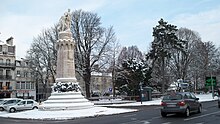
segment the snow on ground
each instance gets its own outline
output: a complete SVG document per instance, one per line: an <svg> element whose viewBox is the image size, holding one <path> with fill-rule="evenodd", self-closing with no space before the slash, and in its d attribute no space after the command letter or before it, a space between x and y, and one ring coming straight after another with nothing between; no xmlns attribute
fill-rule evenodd
<svg viewBox="0 0 220 124"><path fill-rule="evenodd" d="M32 119L41 119L58 120L71 119L85 117L92 117L102 115L118 114L120 113L131 112L138 111L134 109L125 109L101 107L93 107L93 108L77 110L73 110L49 111L41 111L37 109L27 111L23 111L14 113L9 113L5 111L4 112L0 112L0 116L3 117L17 118Z"/></svg>
<svg viewBox="0 0 220 124"><path fill-rule="evenodd" d="M105 102L103 106L102 105L95 105L95 107L87 109L75 110L56 111L41 111L36 109L34 110L25 111L13 113L9 113L5 111L4 112L0 112L0 117L20 118L29 119L47 119L56 120L71 119L85 117L91 117L103 115L119 114L120 113L132 112L137 111L136 109L112 108L102 107L107 105L105 104L108 102L105 100L101 100L100 103L101 104L101 102ZM154 99L151 101L145 101L141 103L142 102L136 102L119 104L117 103L120 103L118 99L114 101L112 100L108 101L112 104L107 106L132 106L151 105L160 105L161 101L161 98L157 98L159 99ZM212 98L212 94L197 94L196 96L201 100L198 100L202 102L206 101L210 101L218 99L217 97ZM118 104L114 104L115 103L116 103Z"/></svg>

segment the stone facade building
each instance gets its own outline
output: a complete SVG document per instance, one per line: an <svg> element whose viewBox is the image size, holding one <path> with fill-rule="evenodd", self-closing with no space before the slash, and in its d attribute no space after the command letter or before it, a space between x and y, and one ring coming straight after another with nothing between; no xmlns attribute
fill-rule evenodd
<svg viewBox="0 0 220 124"><path fill-rule="evenodd" d="M30 63L26 60L22 59L23 60L16 60L15 63L16 66L15 71L15 76L16 86L15 90L16 92L16 96L17 98L30 99L36 99L36 93L35 78L35 74L32 72Z"/></svg>
<svg viewBox="0 0 220 124"><path fill-rule="evenodd" d="M5 41L7 42L5 43L2 41L0 41L0 98L6 98L15 97L15 91L14 93L15 87L15 73L14 75L15 69L15 45L13 45L13 38L11 37Z"/></svg>
<svg viewBox="0 0 220 124"><path fill-rule="evenodd" d="M93 94L101 96L107 94L105 93L112 94L113 90L112 92L112 77L111 73L106 73L96 72L92 72L91 74L91 78L90 87L91 95ZM79 83L81 87L84 94L85 94L85 86L84 82L82 78L78 76L76 76L77 80Z"/></svg>
<svg viewBox="0 0 220 124"><path fill-rule="evenodd" d="M0 98L13 98L17 97L24 98L29 98L36 99L36 91L34 79L33 75L30 71L29 65L27 61L21 60L16 60L15 51L16 46L13 43L13 37L11 37L7 39L5 44L3 41L0 41Z"/></svg>

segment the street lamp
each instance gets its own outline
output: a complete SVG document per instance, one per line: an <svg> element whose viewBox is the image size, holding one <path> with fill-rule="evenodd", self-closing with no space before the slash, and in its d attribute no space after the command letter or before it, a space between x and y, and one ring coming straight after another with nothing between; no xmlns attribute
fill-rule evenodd
<svg viewBox="0 0 220 124"><path fill-rule="evenodd" d="M142 88L143 83L141 82L139 83L140 89L140 99L142 105L142 96L143 86Z"/></svg>

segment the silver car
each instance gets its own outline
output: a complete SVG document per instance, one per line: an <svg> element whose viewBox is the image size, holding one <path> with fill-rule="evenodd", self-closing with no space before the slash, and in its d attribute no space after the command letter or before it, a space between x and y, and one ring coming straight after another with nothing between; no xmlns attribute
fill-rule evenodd
<svg viewBox="0 0 220 124"><path fill-rule="evenodd" d="M5 99L1 99L0 106L0 111L4 111L5 109L8 105L12 105L17 103L21 101L23 99L15 98L3 98Z"/></svg>
<svg viewBox="0 0 220 124"><path fill-rule="evenodd" d="M187 92L174 92L168 95L164 96L161 102L161 107L162 105L161 112L161 116L166 118L167 114L174 113L178 113L183 114L187 117L193 112L201 113L202 109L202 105L201 104L198 100L200 99L196 97L193 93Z"/></svg>
<svg viewBox="0 0 220 124"><path fill-rule="evenodd" d="M25 99L27 100L23 100L13 105L11 105L7 106L6 110L9 112L14 112L24 110L38 109L38 105L40 105L35 101L31 99Z"/></svg>

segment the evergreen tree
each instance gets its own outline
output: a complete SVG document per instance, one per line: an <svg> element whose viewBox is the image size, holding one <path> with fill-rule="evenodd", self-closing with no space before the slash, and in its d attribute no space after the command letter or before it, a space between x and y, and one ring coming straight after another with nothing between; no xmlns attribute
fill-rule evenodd
<svg viewBox="0 0 220 124"><path fill-rule="evenodd" d="M150 52L147 55L147 59L151 59L152 61L153 73L155 73L155 67L159 67L161 72L160 79L157 83L159 83L161 86L161 92L164 93L165 91L165 83L166 69L166 64L169 60L170 57L171 59L171 53L172 49L183 50L182 43L184 41L179 40L176 35L177 27L177 26L169 24L162 19L161 20L157 22L160 24L153 28L153 35L154 39L152 43Z"/></svg>

